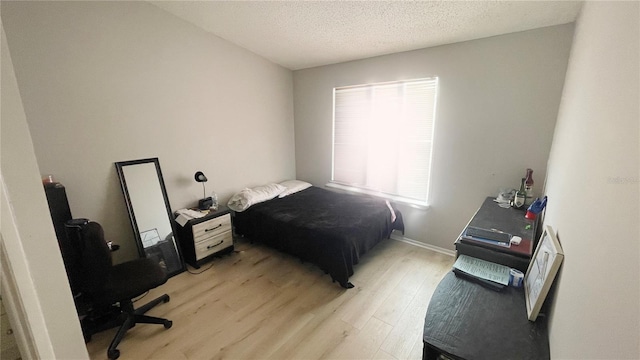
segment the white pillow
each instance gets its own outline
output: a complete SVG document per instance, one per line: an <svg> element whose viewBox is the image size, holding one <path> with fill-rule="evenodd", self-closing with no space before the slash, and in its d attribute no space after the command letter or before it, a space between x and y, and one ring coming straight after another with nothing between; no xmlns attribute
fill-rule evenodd
<svg viewBox="0 0 640 360"><path fill-rule="evenodd" d="M288 180L280 183L280 185L281 185L287 189L283 191L283 192L279 194L279 198L282 198L286 196L300 191L308 188L312 186L312 184L303 181L297 180Z"/></svg>
<svg viewBox="0 0 640 360"><path fill-rule="evenodd" d="M287 189L283 186L275 183L271 183L266 185L255 187L250 189L246 188L232 196L227 205L231 209L238 212L242 212L251 206L258 203L273 199Z"/></svg>

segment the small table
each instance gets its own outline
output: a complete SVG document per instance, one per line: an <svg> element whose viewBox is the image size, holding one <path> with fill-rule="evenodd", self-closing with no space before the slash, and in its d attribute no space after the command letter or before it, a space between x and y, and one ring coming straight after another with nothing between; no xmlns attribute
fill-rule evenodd
<svg viewBox="0 0 640 360"><path fill-rule="evenodd" d="M493 197L487 197L460 235L463 234L467 227L471 226L489 230L497 230L521 237L522 239L519 245L511 244L509 248L485 244L471 243L462 241L460 236L455 240L455 246L458 254L463 254L518 269L524 273L527 269L532 255L535 248L536 220L525 219L525 211L512 208L502 208L495 202Z"/></svg>
<svg viewBox="0 0 640 360"><path fill-rule="evenodd" d="M202 264L217 255L226 254L233 252L234 248L230 210L226 207L220 206L217 210L212 210L207 214L201 217L188 220L183 226L176 224L180 244L185 261L195 269L199 269Z"/></svg>
<svg viewBox="0 0 640 360"><path fill-rule="evenodd" d="M546 316L540 316L534 323L528 320L523 289L509 287L497 292L457 277L451 271L443 279L435 290L426 313L423 337L423 360L435 360L440 353L454 360L461 359L506 359L537 360L550 358Z"/></svg>

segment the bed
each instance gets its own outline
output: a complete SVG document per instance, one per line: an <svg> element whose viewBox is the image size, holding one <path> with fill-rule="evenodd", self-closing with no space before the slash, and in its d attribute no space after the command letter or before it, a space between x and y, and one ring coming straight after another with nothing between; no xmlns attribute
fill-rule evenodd
<svg viewBox="0 0 640 360"><path fill-rule="evenodd" d="M354 272L354 265L359 263L360 257L382 240L388 238L394 228L404 232L404 226L401 214L384 200L372 197L332 192L332 191L313 186L281 198L275 198L249 206L246 210L234 213L234 226L237 234L267 245L317 265L328 274L344 288L352 288L349 278Z"/></svg>

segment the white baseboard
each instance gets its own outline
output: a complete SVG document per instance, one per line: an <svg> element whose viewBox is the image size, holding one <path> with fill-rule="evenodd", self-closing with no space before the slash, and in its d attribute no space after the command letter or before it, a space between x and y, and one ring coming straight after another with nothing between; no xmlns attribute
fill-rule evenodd
<svg viewBox="0 0 640 360"><path fill-rule="evenodd" d="M447 255L453 257L456 255L455 251L446 249L421 242L411 239L405 237L401 235L397 235L395 232L391 234L390 238L394 240L406 243L412 245L430 250Z"/></svg>

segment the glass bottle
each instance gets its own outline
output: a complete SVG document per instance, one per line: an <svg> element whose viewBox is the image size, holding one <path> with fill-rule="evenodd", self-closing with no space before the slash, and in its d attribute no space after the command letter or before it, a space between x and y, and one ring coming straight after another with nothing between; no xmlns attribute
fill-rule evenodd
<svg viewBox="0 0 640 360"><path fill-rule="evenodd" d="M216 193L217 192L212 192L212 197L211 195L212 203L210 207L211 210L217 210L218 208L218 197Z"/></svg>
<svg viewBox="0 0 640 360"><path fill-rule="evenodd" d="M525 204L526 197L525 186L525 178L522 178L521 181L520 189L516 192L514 200L514 207L519 209L523 207Z"/></svg>
<svg viewBox="0 0 640 360"><path fill-rule="evenodd" d="M527 169L526 170L526 175L524 185L524 189L526 194L525 205L530 205L533 201L534 197L533 196L533 189L534 181L532 177L533 170L529 168Z"/></svg>

